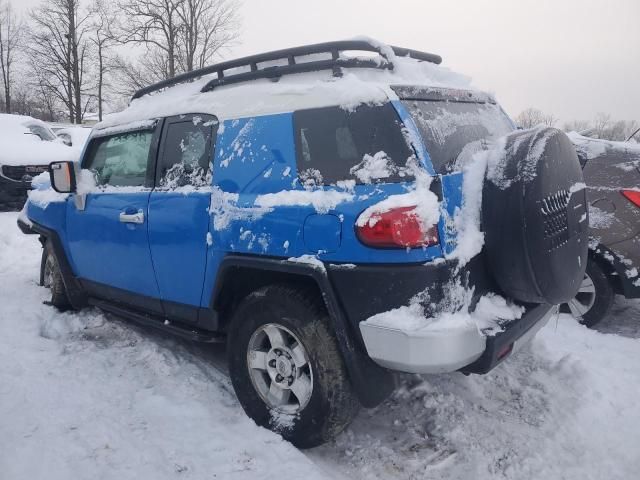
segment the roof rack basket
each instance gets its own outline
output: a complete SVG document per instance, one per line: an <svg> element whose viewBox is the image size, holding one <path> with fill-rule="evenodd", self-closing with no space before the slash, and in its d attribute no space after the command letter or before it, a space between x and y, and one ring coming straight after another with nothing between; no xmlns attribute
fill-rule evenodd
<svg viewBox="0 0 640 480"><path fill-rule="evenodd" d="M341 76L341 68L368 68L386 70L394 70L393 56L407 57L440 65L442 58L438 55L394 46L385 47L366 40L348 40L331 42L302 46L255 55L220 63L182 74L143 88L135 92L131 101L154 92L207 75L214 74L218 75L202 87L201 92L210 91L220 86L260 79L269 79L276 80L286 75L326 70L333 70L334 76ZM346 51L360 51L377 53L379 57L349 57L340 54ZM260 65L267 63L282 63L282 65L268 66ZM238 69L241 72L227 72L234 69Z"/></svg>

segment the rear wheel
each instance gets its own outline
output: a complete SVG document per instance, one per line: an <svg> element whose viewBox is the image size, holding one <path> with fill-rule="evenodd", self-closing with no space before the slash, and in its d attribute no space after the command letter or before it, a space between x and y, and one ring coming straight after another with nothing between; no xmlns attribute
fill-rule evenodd
<svg viewBox="0 0 640 480"><path fill-rule="evenodd" d="M272 429L300 448L311 448L332 439L350 423L359 406L349 381L336 339L329 329L328 316L324 307L311 293L283 285L274 285L261 288L244 299L235 312L228 339L229 368L233 385L239 400L245 411L257 424Z"/></svg>
<svg viewBox="0 0 640 480"><path fill-rule="evenodd" d="M584 278L577 293L573 299L563 306L562 311L569 313L581 323L588 327L592 327L602 320L609 312L612 306L615 294L612 286L607 276L599 266L594 261L589 261L586 270Z"/></svg>
<svg viewBox="0 0 640 480"><path fill-rule="evenodd" d="M40 284L46 288L50 289L51 293L51 298L50 303L54 306L60 309L68 309L70 305L60 270L57 258L49 241L47 241L44 246L41 263Z"/></svg>

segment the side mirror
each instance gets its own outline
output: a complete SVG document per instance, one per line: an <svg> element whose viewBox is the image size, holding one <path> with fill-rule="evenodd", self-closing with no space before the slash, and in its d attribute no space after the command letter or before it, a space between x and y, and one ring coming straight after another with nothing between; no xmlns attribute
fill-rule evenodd
<svg viewBox="0 0 640 480"><path fill-rule="evenodd" d="M58 162L52 162L49 166L49 170L51 185L54 190L60 193L72 193L76 191L76 178L74 162L66 161L62 161Z"/></svg>
<svg viewBox="0 0 640 480"><path fill-rule="evenodd" d="M70 135L66 134L59 134L58 137L64 145L69 146L69 147L72 146L72 141Z"/></svg>

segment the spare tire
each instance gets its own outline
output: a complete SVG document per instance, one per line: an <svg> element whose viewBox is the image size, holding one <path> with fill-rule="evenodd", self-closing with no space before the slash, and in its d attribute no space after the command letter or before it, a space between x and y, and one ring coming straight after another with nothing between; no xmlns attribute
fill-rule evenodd
<svg viewBox="0 0 640 480"><path fill-rule="evenodd" d="M533 130L519 131L507 136L504 148L489 162L486 181L483 188L482 223L485 234L485 253L488 268L502 292L515 300L527 303L561 304L568 301L576 294L583 278L587 262L588 232L588 218L585 188L581 169L574 146L567 136L559 130L551 128L539 128Z"/></svg>

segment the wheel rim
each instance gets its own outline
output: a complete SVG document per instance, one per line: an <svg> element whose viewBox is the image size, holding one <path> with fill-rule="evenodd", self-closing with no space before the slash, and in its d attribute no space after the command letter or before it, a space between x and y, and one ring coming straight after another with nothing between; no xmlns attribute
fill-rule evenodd
<svg viewBox="0 0 640 480"><path fill-rule="evenodd" d="M53 281L54 274L55 268L55 261L52 255L48 255L45 262L44 272L43 279L43 285L47 288L51 288Z"/></svg>
<svg viewBox="0 0 640 480"><path fill-rule="evenodd" d="M249 342L247 350L247 365L252 384L264 402L272 409L287 413L296 413L304 409L310 400L313 389L313 374L308 355L302 343L289 329L277 324L272 323L261 326L254 332Z"/></svg>
<svg viewBox="0 0 640 480"><path fill-rule="evenodd" d="M581 318L590 311L594 304L596 299L596 291L595 286L590 276L585 273L585 276L575 297L567 304L572 315L577 318Z"/></svg>

